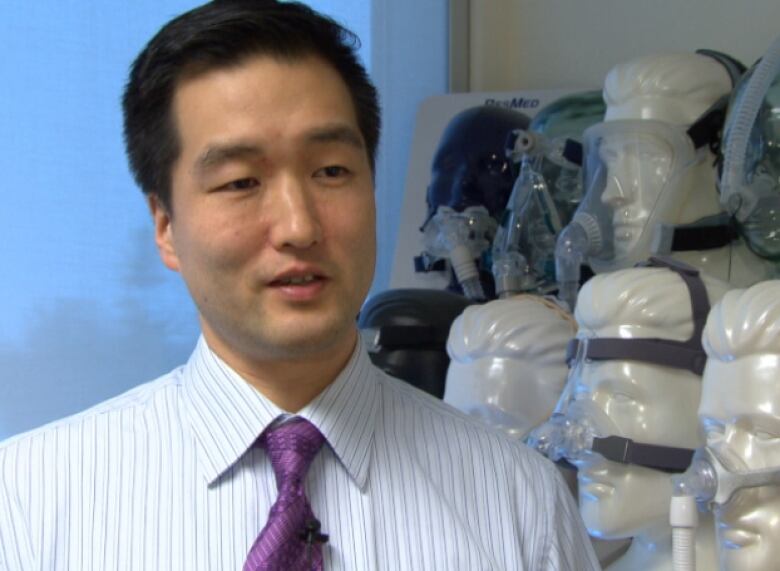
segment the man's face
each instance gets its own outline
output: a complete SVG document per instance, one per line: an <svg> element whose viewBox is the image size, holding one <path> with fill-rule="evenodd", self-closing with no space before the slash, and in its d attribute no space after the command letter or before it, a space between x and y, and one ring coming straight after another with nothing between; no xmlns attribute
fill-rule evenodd
<svg viewBox="0 0 780 571"><path fill-rule="evenodd" d="M165 265L181 273L198 308L205 338L217 353L253 363L325 354L352 346L356 337L355 317L372 281L375 259L375 211L372 174L350 95L344 82L332 67L315 57L285 62L261 55L231 67L214 70L181 80L175 93L172 110L180 142L180 154L172 169L172 213L152 200L158 246Z"/></svg>
<svg viewBox="0 0 780 571"><path fill-rule="evenodd" d="M777 371L780 367L780 357L769 354L738 358L728 363L709 358L705 371L699 417L706 436L706 445L726 468L736 473L771 468L780 469L780 399L777 392ZM739 489L725 505L715 508L715 514L721 563L725 568L749 571L774 568L780 556L780 546L776 540L780 532L780 488L773 486Z"/></svg>
<svg viewBox="0 0 780 571"><path fill-rule="evenodd" d="M602 140L599 147L599 155L607 171L606 186L601 198L602 202L612 209L615 255L619 258L629 255L638 243L644 231L650 231L645 227L669 178L672 162L672 151L670 146L658 137L648 133L633 133L629 134L612 134Z"/></svg>

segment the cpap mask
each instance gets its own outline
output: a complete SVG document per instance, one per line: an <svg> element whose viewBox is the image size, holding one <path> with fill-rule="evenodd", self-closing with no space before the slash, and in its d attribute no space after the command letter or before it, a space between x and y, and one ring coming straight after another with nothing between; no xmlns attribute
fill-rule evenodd
<svg viewBox="0 0 780 571"><path fill-rule="evenodd" d="M513 133L514 143L509 155L520 167L508 204L496 233L492 248L493 272L498 297L503 298L529 291L548 293L554 288L554 251L556 238L571 213L566 211L568 206L571 211L579 201L582 193L580 179L581 145L565 137L550 139L541 134L518 130Z"/></svg>
<svg viewBox="0 0 780 571"><path fill-rule="evenodd" d="M561 232L556 245L556 275L560 300L573 309L579 285L581 265L587 263L597 274L629 267L650 255L668 256L677 251L699 251L725 247L737 238L736 230L728 215L710 216L682 226L673 222L680 205L677 191L689 169L701 164L708 156L706 149L717 152L725 115L726 97L711 106L688 128L656 120L620 119L596 125L585 131L585 158L583 166L585 196L571 223ZM726 68L734 86L744 71L744 65L729 56L713 50L696 50L698 54L713 58Z"/></svg>
<svg viewBox="0 0 780 571"><path fill-rule="evenodd" d="M572 220L559 236L555 252L559 297L573 308L579 286L580 266L586 262L597 273L630 267L645 258L651 252L669 252L674 249L692 249L703 244L695 241L699 231L686 228L678 229L694 236L694 242L686 244L677 235L677 247L672 247L677 228L673 222L679 210L679 188L688 170L706 160L708 144L713 141L722 122L724 102L718 102L689 128L656 120L614 120L594 125L585 131L583 171L585 195ZM694 226L707 228L714 225L720 228L721 221L705 221ZM716 242L707 247L720 247L722 243Z"/></svg>
<svg viewBox="0 0 780 571"><path fill-rule="evenodd" d="M754 470L733 470L723 464L714 452L706 446L695 451L691 465L685 473L672 477L672 482L674 491L670 503L670 524L673 529L673 560L676 569L693 571L695 567L695 534L698 523L698 511L716 511L729 503L738 490L768 486L780 486L780 468L773 468Z"/></svg>
<svg viewBox="0 0 780 571"><path fill-rule="evenodd" d="M471 206L459 213L447 206L439 206L434 214L422 228L423 234L424 254L433 259L448 259L457 279L466 297L473 300L485 300L486 296L479 278L479 272L476 262L489 247L495 234L497 224L484 206Z"/></svg>
<svg viewBox="0 0 780 571"><path fill-rule="evenodd" d="M570 341L567 351L567 359L570 369L567 385L551 418L528 436L527 444L554 461L565 460L574 465L586 461L589 456L595 454L614 462L635 465L671 473L682 473L689 467L694 450L639 442L616 435L620 431L605 413L587 401L577 399L576 388L584 366L595 361L614 360L630 360L687 370L701 376L706 362L706 355L701 345L701 336L710 306L705 286L696 269L673 260L652 258L644 265L658 267L666 267L680 276L688 288L691 300L694 332L686 342L659 338L576 338Z"/></svg>
<svg viewBox="0 0 780 571"><path fill-rule="evenodd" d="M687 471L672 478L676 496L693 496L702 510L711 511L728 503L732 498L735 492L740 489L780 485L780 467L756 470L731 470L722 463L714 452L707 447L696 450L691 464Z"/></svg>
<svg viewBox="0 0 780 571"><path fill-rule="evenodd" d="M724 128L722 170L719 182L722 205L735 220L739 233L753 252L760 257L776 261L780 260L780 36L765 54L744 77L735 90Z"/></svg>

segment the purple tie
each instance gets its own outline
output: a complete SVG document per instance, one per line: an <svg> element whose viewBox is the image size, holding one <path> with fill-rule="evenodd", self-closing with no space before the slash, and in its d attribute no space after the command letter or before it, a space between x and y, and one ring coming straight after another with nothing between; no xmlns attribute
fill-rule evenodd
<svg viewBox="0 0 780 571"><path fill-rule="evenodd" d="M324 537L318 534L319 524L315 518L304 490L304 480L310 464L326 439L313 424L300 417L265 430L258 443L267 450L276 476L278 496L269 513L268 521L250 550L243 571L322 571L322 551L320 543Z"/></svg>

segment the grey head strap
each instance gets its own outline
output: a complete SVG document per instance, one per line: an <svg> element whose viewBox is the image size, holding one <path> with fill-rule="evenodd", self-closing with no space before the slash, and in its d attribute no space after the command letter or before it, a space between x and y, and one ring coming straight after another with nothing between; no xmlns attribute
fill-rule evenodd
<svg viewBox="0 0 780 571"><path fill-rule="evenodd" d="M691 371L695 374L701 376L706 362L706 355L700 342L710 305L707 292L697 269L673 259L658 257L653 257L640 265L646 267L665 267L679 275L684 281L690 296L694 329L692 336L686 342L660 338L593 338L585 340L572 339L567 346L566 359L569 364L577 357L592 361L611 360L632 360Z"/></svg>

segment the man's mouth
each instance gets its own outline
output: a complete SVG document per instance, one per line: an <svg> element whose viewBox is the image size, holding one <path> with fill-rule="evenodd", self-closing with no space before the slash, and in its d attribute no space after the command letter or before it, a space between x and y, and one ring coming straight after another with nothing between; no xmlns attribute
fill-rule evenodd
<svg viewBox="0 0 780 571"><path fill-rule="evenodd" d="M276 280L271 283L271 285L280 286L298 285L302 285L306 284L323 279L319 276L312 274L308 274L301 276L295 276L287 277Z"/></svg>

